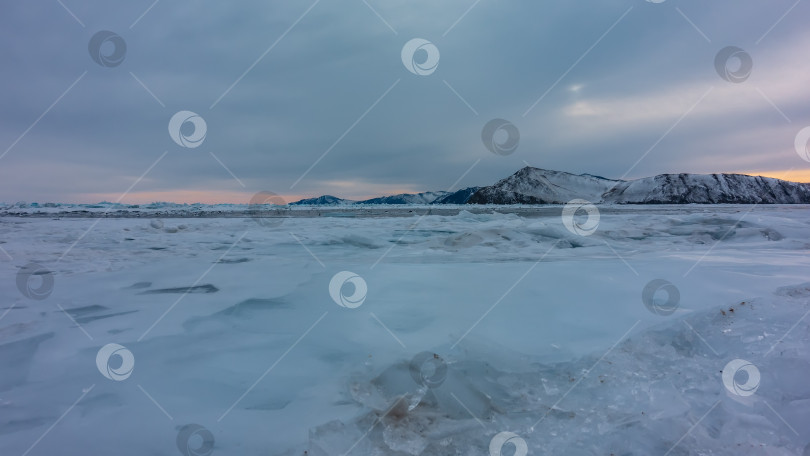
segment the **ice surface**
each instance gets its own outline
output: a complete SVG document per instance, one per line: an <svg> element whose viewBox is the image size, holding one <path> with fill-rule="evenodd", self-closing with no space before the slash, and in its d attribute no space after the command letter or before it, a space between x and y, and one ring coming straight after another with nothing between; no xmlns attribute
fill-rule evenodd
<svg viewBox="0 0 810 456"><path fill-rule="evenodd" d="M801 454L810 439L810 288L808 281L810 213L807 206L654 206L602 210L598 230L587 238L571 233L562 225L559 207L541 209L501 208L488 213L460 211L457 215L374 216L350 211L339 217L299 216L266 227L249 218L132 218L0 217L0 366L0 455L92 454L155 455L181 454L176 440L192 422L212 433L214 455L488 455L492 437L509 430L525 441L530 455L648 455ZM352 271L368 285L368 296L358 308L340 307L329 295L330 280L340 271ZM724 385L721 371L735 358L754 364L762 376L754 395L737 396ZM96 367L96 356L106 344L119 344L133 353L132 374L120 381L108 378ZM656 278L676 285L681 297L674 314L651 313L641 300L642 289ZM42 300L26 298L17 286L18 274L34 262L54 277L53 291ZM28 285L36 289L43 277L33 274ZM122 360L114 355L108 366L115 372ZM744 371L734 378L741 386L747 382ZM206 448L205 433L192 442Z"/></svg>

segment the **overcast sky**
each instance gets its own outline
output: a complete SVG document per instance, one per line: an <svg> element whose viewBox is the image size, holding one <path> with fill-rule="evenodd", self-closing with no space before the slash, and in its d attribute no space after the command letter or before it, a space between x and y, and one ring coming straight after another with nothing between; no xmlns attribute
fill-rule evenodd
<svg viewBox="0 0 810 456"><path fill-rule="evenodd" d="M122 201L246 202L258 191L272 191L288 199L325 194L354 198L409 191L444 190L491 184L525 165L628 179L669 172L748 172L810 181L810 163L801 159L793 144L798 132L810 124L810 28L810 3L793 0L579 0L314 0L288 1L134 0L130 1L14 0L0 5L0 201L115 202L129 189ZM495 117L510 121L520 132L519 146L510 156L491 153L481 141L482 127ZM187 148L173 141L168 121L179 111L192 111L205 121L206 137ZM414 56L417 75L403 64L402 47L415 37L431 42L438 51L438 66L418 71L433 47L424 45ZM717 53L730 45L742 49L726 65L732 80L749 55L754 68L735 82L722 78L715 64ZM187 123L174 138L194 140L193 128ZM92 37L104 43L91 57Z"/></svg>

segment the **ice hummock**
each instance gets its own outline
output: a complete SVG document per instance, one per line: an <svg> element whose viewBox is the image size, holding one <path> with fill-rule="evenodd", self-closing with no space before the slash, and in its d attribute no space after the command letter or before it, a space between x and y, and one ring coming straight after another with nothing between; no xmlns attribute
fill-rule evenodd
<svg viewBox="0 0 810 456"><path fill-rule="evenodd" d="M373 378L355 379L350 385L352 398L367 411L346 422L336 419L310 431L309 455L351 454L414 456L480 454L494 434L506 429L516 433L526 441L531 454L735 454L756 453L774 455L800 454L810 437L810 382L809 321L797 327L792 341L776 341L766 333L784 333L810 310L810 282L781 288L774 295L728 306L719 306L670 321L629 337L607 352L558 363L512 363L518 355L482 346L451 352L446 380L436 388L426 388L411 380L405 361L389 366ZM753 397L741 398L729 392L721 381L721 371L727 360L742 355L756 364L762 374L761 386Z"/></svg>

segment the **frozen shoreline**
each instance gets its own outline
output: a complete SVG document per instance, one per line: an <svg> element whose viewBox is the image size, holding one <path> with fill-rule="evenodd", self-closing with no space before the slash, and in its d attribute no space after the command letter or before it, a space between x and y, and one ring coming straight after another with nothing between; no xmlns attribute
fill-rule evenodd
<svg viewBox="0 0 810 456"><path fill-rule="evenodd" d="M51 207L16 207L8 205L0 208L0 217L43 218L247 218L349 217L353 218L372 217L404 217L428 215L453 216L463 212L478 214L513 214L523 217L559 216L564 205L482 205L474 204L452 205L358 205L336 206L288 206L255 210L246 205L180 205L125 207L121 205L110 204L106 205L62 205ZM645 212L653 215L708 212L715 213L733 213L752 210L761 211L810 211L810 205L765 204L754 206L747 204L698 204L680 205L658 204L647 205L637 204L599 204L598 209L605 214L620 214Z"/></svg>

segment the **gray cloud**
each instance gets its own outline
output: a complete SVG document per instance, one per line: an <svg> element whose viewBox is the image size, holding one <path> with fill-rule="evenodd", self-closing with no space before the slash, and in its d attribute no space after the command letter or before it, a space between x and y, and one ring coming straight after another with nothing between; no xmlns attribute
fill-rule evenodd
<svg viewBox="0 0 810 456"><path fill-rule="evenodd" d="M83 73L87 74L0 161L0 200L77 200L88 194L119 195L165 151L170 152L133 191L142 192L194 191L251 194L263 189L286 195L333 193L350 198L389 190L433 190L446 188L480 159L459 186L490 184L529 162L534 166L620 177L709 89L714 88L630 173L630 177L676 171L704 172L802 168L806 165L792 150L794 133L810 123L805 76L810 68L802 45L808 38L802 19L810 7L801 3L780 21L794 1L671 1L655 4L640 0L585 2L520 2L472 1L368 1L396 33L362 2L321 1L226 94L226 90L313 4L309 2L159 2L130 29L152 2L111 6L102 2L63 2L86 26L82 27L61 5L25 3L2 5L0 72L0 155ZM511 120L522 131L518 152L506 157L491 155L479 140L482 126L495 116ZM208 134L202 147L186 150L173 143L166 128L170 117L179 110L195 111L207 120ZM410 74L399 61L402 45L414 36L431 40L442 53L437 71L427 77ZM737 45L753 55L754 72L746 83L730 84L715 74L714 55L726 45ZM97 30L113 30L126 40L128 52L122 65L106 69L91 61L86 44ZM342 140L291 190L298 178L343 135ZM358 118L395 83L395 87L346 135ZM212 152L246 185L245 189L211 156ZM624 18L594 46L598 39L625 13ZM524 117L525 112L548 90L544 98Z"/></svg>

